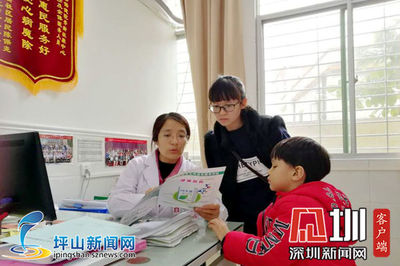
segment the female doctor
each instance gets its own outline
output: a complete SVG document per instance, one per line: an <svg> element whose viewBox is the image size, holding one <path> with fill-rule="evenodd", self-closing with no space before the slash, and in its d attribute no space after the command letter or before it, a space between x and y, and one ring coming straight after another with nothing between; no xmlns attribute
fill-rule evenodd
<svg viewBox="0 0 400 266"><path fill-rule="evenodd" d="M108 203L110 213L115 217L122 217L128 212L140 201L143 196L154 188L164 183L167 178L180 172L196 168L196 166L182 156L186 144L190 137L190 128L186 119L181 115L174 112L159 115L156 120L153 126L152 137L152 141L157 145L157 149L148 155L137 157L131 160L121 175L116 185L112 190ZM227 212L225 208L222 204L208 204L194 209L199 215L208 221L214 218L219 217L226 221L227 216ZM156 216L171 217L179 212L179 208L157 206L152 210L151 214Z"/></svg>

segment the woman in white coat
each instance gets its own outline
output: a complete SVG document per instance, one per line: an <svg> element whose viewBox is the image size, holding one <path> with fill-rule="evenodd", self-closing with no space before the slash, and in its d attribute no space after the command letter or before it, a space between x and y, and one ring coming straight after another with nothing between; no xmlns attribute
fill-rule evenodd
<svg viewBox="0 0 400 266"><path fill-rule="evenodd" d="M109 211L115 217L122 217L128 212L140 201L143 196L154 188L162 184L167 178L180 172L196 168L195 165L183 158L182 154L186 144L190 137L190 128L186 119L182 115L172 112L158 116L153 126L152 140L157 146L156 150L150 154L132 159L122 173L116 185L111 192L108 202ZM227 216L227 212L222 204L209 204L194 209L200 216L207 220L219 217L225 220ZM179 212L179 208L157 206L152 210L151 214L155 216L170 217Z"/></svg>

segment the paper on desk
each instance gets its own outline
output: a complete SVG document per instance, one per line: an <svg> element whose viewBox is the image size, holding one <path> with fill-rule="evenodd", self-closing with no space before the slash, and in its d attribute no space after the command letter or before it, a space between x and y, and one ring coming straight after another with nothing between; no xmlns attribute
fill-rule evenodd
<svg viewBox="0 0 400 266"><path fill-rule="evenodd" d="M165 225L161 228L152 234L151 235L152 237L156 237L168 235L173 233L179 229L181 227L188 224L196 224L195 222L191 223L193 220L190 213L188 211L187 214L189 214L184 216L178 220L174 218L172 222L170 221Z"/></svg>
<svg viewBox="0 0 400 266"><path fill-rule="evenodd" d="M164 235L157 236L153 235L147 238L147 240L155 240L163 242L173 242L179 239L181 239L185 237L198 229L198 225L194 223L185 223L176 229L176 230Z"/></svg>
<svg viewBox="0 0 400 266"><path fill-rule="evenodd" d="M128 212L121 218L121 222L122 224L131 225L138 220L150 213L153 208L156 207L159 193L160 187L156 187L151 191L144 196L135 206L133 209Z"/></svg>
<svg viewBox="0 0 400 266"><path fill-rule="evenodd" d="M152 245L159 246L173 247L177 245L181 242L183 238L188 236L194 232L198 230L198 226L193 219L192 213L188 211L179 214L171 218L158 218L158 220L136 224L131 226L139 231L135 235L139 238L144 238L149 241Z"/></svg>
<svg viewBox="0 0 400 266"><path fill-rule="evenodd" d="M160 218L157 220L135 224L131 226L135 231L136 237L141 238L146 238L149 236L158 236L164 233L168 234L169 233L176 230L180 226L184 224L192 221L191 212L183 212L171 218Z"/></svg>
<svg viewBox="0 0 400 266"><path fill-rule="evenodd" d="M217 202L218 193L224 172L226 167L216 167L218 168L199 169L195 169L181 173L172 177L169 177L160 188L158 199L158 204L166 206L188 208L196 207Z"/></svg>
<svg viewBox="0 0 400 266"><path fill-rule="evenodd" d="M187 223L179 228L175 231L167 235L155 237L151 236L146 239L148 244L150 245L159 246L170 247L174 247L179 244L182 240L184 238L190 235L196 231L198 230L198 225L193 223Z"/></svg>

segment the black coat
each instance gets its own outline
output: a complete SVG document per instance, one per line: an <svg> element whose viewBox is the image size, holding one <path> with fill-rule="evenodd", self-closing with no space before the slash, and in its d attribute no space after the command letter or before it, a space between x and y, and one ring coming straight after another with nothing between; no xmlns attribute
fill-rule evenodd
<svg viewBox="0 0 400 266"><path fill-rule="evenodd" d="M270 190L268 185L259 178L248 181L245 192L241 189L236 180L238 168L238 161L231 153L233 146L227 132L226 128L215 122L214 131L209 131L205 136L205 154L208 167L226 166L226 168L220 188L222 195L222 201L227 208L229 213L228 220L245 222L245 228L251 228L248 232L255 233L257 214L265 209L272 201L275 193ZM256 154L260 161L269 168L271 167L270 153L275 144L285 138L289 137L285 124L282 118L278 116L260 116L252 107L247 107L241 111L241 117L247 134L256 151ZM238 193L246 193L252 203L251 206L240 207L237 199Z"/></svg>

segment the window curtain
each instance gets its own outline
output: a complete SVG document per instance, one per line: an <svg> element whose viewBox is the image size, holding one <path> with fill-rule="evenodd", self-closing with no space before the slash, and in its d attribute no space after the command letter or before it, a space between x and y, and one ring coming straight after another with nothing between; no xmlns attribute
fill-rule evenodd
<svg viewBox="0 0 400 266"><path fill-rule="evenodd" d="M205 166L204 147L203 137L208 130L212 129L215 121L214 116L208 109L208 90L211 85L219 75L234 75L238 77L245 83L245 77L242 24L242 0L181 0L187 44L189 53L196 107L201 151L202 164Z"/></svg>

